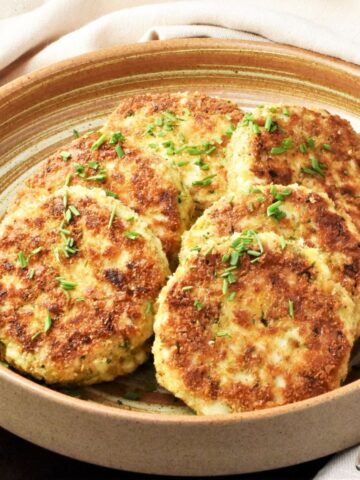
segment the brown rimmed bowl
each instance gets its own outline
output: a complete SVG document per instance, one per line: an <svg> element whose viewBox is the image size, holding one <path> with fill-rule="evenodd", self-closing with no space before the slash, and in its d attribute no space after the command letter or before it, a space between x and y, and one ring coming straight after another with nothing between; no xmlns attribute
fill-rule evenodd
<svg viewBox="0 0 360 480"><path fill-rule="evenodd" d="M77 390L48 388L23 377L9 369L0 367L0 425L14 433L36 444L77 459L109 467L140 472L173 475L223 475L271 469L303 462L335 452L360 442L360 382L353 371L347 384L332 392L290 405L260 411L222 416L196 417L182 404L156 385L152 366L150 362L134 374L111 383ZM22 77L0 88L0 213L4 212L16 188L33 170L36 164L57 148L71 139L73 128L81 132L99 126L121 97L141 92L195 90L236 100L244 109L266 102L287 102L324 107L349 119L356 129L360 130L360 68L344 62L289 47L255 42L194 39L134 45L103 50L69 60Z"/></svg>

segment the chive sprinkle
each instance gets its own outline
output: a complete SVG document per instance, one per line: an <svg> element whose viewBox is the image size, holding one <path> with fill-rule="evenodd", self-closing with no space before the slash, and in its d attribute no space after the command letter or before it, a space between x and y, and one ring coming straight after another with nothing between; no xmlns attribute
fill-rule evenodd
<svg viewBox="0 0 360 480"><path fill-rule="evenodd" d="M281 249L284 250L286 247L287 243L284 237L282 236L280 236L280 241L279 239Z"/></svg>
<svg viewBox="0 0 360 480"><path fill-rule="evenodd" d="M129 239L133 240L137 239L140 235L138 232L132 231L125 231L123 235Z"/></svg>
<svg viewBox="0 0 360 480"><path fill-rule="evenodd" d="M118 158L122 159L125 155L125 153L121 145L117 145L115 148L115 150L117 154Z"/></svg>
<svg viewBox="0 0 360 480"><path fill-rule="evenodd" d="M191 285L186 286L182 287L182 291L188 291L193 289L193 286Z"/></svg>
<svg viewBox="0 0 360 480"><path fill-rule="evenodd" d="M50 313L48 313L45 319L44 324L44 333L47 333L50 329L52 325L52 319L50 315Z"/></svg>
<svg viewBox="0 0 360 480"><path fill-rule="evenodd" d="M272 217L273 217L277 220L280 220L286 217L286 215L284 211L280 210L280 205L282 204L282 200L278 200L267 207L267 216Z"/></svg>
<svg viewBox="0 0 360 480"><path fill-rule="evenodd" d="M211 175L206 177L201 180L196 181L192 182L192 185L195 186L208 186L212 184L213 180L217 175L218 174L213 174Z"/></svg>
<svg viewBox="0 0 360 480"><path fill-rule="evenodd" d="M182 167L187 165L191 162L184 160L180 161L177 163L177 165L178 167Z"/></svg>
<svg viewBox="0 0 360 480"><path fill-rule="evenodd" d="M283 115L288 116L290 116L290 113L288 108L286 107L284 107L283 110Z"/></svg>
<svg viewBox="0 0 360 480"><path fill-rule="evenodd" d="M66 176L64 185L67 187L69 186L71 178L71 174L69 172Z"/></svg>
<svg viewBox="0 0 360 480"><path fill-rule="evenodd" d="M289 314L292 319L294 319L294 304L292 300L289 300L288 303L288 308Z"/></svg>
<svg viewBox="0 0 360 480"><path fill-rule="evenodd" d="M327 151L331 151L332 149L331 145L329 144L324 143L323 145L322 143L322 149Z"/></svg>
<svg viewBox="0 0 360 480"><path fill-rule="evenodd" d="M227 299L230 301L233 301L236 295L236 292L232 292L228 295Z"/></svg>
<svg viewBox="0 0 360 480"><path fill-rule="evenodd" d="M29 259L32 255L33 256L39 253L44 249L42 248L44 247L40 246L36 248L31 251L29 255Z"/></svg>
<svg viewBox="0 0 360 480"><path fill-rule="evenodd" d="M90 161L88 164L89 167L95 170L97 170L99 166L99 163L95 161Z"/></svg>
<svg viewBox="0 0 360 480"><path fill-rule="evenodd" d="M28 279L31 280L34 278L35 273L35 269L33 267L31 270L30 268L28 275Z"/></svg>
<svg viewBox="0 0 360 480"><path fill-rule="evenodd" d="M304 143L300 145L299 148L300 152L303 153L307 153L307 151L308 149L306 144Z"/></svg>
<svg viewBox="0 0 360 480"><path fill-rule="evenodd" d="M147 303L146 301L146 307L145 305L144 313L147 315L151 313L152 313L153 307L153 306L152 302L148 301Z"/></svg>
<svg viewBox="0 0 360 480"><path fill-rule="evenodd" d="M113 145L117 143L119 141L124 141L125 139L124 135L119 131L118 132L114 132L111 136L109 143Z"/></svg>
<svg viewBox="0 0 360 480"><path fill-rule="evenodd" d="M104 172L97 175L87 177L86 180L94 181L103 182L107 179L107 174Z"/></svg>
<svg viewBox="0 0 360 480"><path fill-rule="evenodd" d="M265 128L269 133L273 124L273 121L271 116L267 116L265 122L264 128Z"/></svg>
<svg viewBox="0 0 360 480"><path fill-rule="evenodd" d="M114 219L115 219L116 213L116 206L115 204L112 208L111 215L110 213L110 218L108 224L108 228L110 229L112 227Z"/></svg>
<svg viewBox="0 0 360 480"><path fill-rule="evenodd" d="M79 132L77 131L79 130L73 129L72 131L74 138L79 138L80 136Z"/></svg>
<svg viewBox="0 0 360 480"><path fill-rule="evenodd" d="M18 255L18 260L19 258L20 265L22 269L26 268L28 265L29 261L28 259L22 251L20 251Z"/></svg>
<svg viewBox="0 0 360 480"><path fill-rule="evenodd" d="M306 143L309 147L310 148L314 148L315 146L315 140L312 138L310 137L306 139Z"/></svg>
<svg viewBox="0 0 360 480"><path fill-rule="evenodd" d="M111 191L107 190L105 190L106 196L111 197L118 199L119 198L118 194L115 193Z"/></svg>
<svg viewBox="0 0 360 480"><path fill-rule="evenodd" d="M64 290L73 290L78 284L75 282L70 281L66 280L62 277L56 277L56 279L59 283L59 286Z"/></svg>
<svg viewBox="0 0 360 480"><path fill-rule="evenodd" d="M106 134L102 134L97 141L96 141L92 144L91 148L93 151L97 150L105 143L107 139L107 135Z"/></svg>
<svg viewBox="0 0 360 480"><path fill-rule="evenodd" d="M71 155L68 151L62 151L61 150L60 155L64 161L66 161L70 159Z"/></svg>
<svg viewBox="0 0 360 480"><path fill-rule="evenodd" d="M79 211L75 206L71 205L70 204L69 209L73 215L78 216L80 216L80 212Z"/></svg>
<svg viewBox="0 0 360 480"><path fill-rule="evenodd" d="M195 308L199 311L203 309L204 307L204 306L199 300L195 300L194 303Z"/></svg>
<svg viewBox="0 0 360 480"><path fill-rule="evenodd" d="M231 337L231 336L228 332L222 331L218 331L220 332L217 332L216 336L219 337Z"/></svg>

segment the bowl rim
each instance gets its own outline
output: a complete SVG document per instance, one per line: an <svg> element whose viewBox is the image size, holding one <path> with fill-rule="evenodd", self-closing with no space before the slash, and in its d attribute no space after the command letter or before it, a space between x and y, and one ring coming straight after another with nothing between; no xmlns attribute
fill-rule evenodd
<svg viewBox="0 0 360 480"><path fill-rule="evenodd" d="M311 398L285 405L247 412L205 416L195 415L152 413L127 410L74 397L65 394L31 380L12 370L1 367L0 372L0 382L7 383L35 397L44 397L48 400L65 408L71 408L85 413L99 415L105 417L113 417L117 419L151 424L155 422L162 425L175 424L187 425L198 424L203 425L216 424L227 425L242 422L251 422L267 418L281 417L291 412L294 413L318 406L355 393L360 393L360 379L331 391ZM304 61L321 64L360 78L360 67L345 61L325 55L286 45L254 41L194 38L196 39L181 39L134 44L129 44L106 48L77 56L55 63L19 77L0 87L0 101L10 98L24 87L34 85L61 71L65 71L74 65L95 64L100 61L116 62L121 57L141 56L145 53L171 52L174 48L181 48L185 51L214 50L232 50L259 51L275 55L279 54L301 57Z"/></svg>

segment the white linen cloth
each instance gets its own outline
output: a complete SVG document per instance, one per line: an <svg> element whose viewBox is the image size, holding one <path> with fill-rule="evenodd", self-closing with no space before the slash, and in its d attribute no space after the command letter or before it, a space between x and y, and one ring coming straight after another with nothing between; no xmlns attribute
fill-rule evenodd
<svg viewBox="0 0 360 480"><path fill-rule="evenodd" d="M118 44L189 37L206 37L265 40L287 44L330 55L355 63L360 64L360 0L222 0L174 1L158 0L156 4L151 0L14 0L0 2L0 85L20 75L63 59L105 47L113 46ZM355 469L355 460L360 450L356 447L334 457L316 476L316 480L360 480L360 472Z"/></svg>

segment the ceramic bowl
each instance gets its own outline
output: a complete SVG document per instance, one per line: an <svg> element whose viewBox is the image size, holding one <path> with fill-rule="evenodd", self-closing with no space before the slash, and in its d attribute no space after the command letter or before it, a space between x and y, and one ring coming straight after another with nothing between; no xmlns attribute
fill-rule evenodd
<svg viewBox="0 0 360 480"><path fill-rule="evenodd" d="M111 383L82 389L51 389L23 377L9 369L0 367L0 425L27 440L70 457L110 467L138 472L190 476L232 474L271 469L303 462L335 452L360 442L360 381L352 374L348 384L332 392L298 403L260 411L224 416L199 417L157 385L150 362L135 373ZM56 64L21 78L0 88L0 213L4 212L17 187L33 170L38 162L71 139L73 128L80 132L99 127L120 98L140 92L154 92L195 90L236 100L244 109L268 102L287 102L326 108L349 119L360 130L360 68L344 62L292 48L267 43L194 39L134 45L103 50Z"/></svg>

